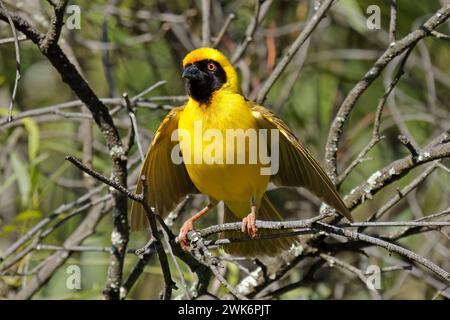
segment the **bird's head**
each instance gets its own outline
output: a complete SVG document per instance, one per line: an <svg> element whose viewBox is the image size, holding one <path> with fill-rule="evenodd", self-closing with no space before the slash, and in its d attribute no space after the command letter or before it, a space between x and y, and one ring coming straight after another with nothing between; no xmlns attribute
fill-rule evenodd
<svg viewBox="0 0 450 320"><path fill-rule="evenodd" d="M199 48L188 53L183 61L183 72L182 76L186 81L187 94L193 99L201 103L208 103L215 92L221 90L235 93L239 91L237 72L224 54L214 48Z"/></svg>

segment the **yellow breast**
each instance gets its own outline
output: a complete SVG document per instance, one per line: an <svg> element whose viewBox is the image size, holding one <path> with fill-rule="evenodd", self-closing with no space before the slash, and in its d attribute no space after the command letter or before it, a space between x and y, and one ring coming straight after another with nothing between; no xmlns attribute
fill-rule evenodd
<svg viewBox="0 0 450 320"><path fill-rule="evenodd" d="M181 151L189 176L199 191L218 200L249 202L253 195L258 201L265 190L270 177L261 173L261 164L258 157L258 147L266 142L260 139L256 122L244 98L239 94L222 93L216 92L208 105L201 105L190 98L184 109L179 122L179 135Z"/></svg>

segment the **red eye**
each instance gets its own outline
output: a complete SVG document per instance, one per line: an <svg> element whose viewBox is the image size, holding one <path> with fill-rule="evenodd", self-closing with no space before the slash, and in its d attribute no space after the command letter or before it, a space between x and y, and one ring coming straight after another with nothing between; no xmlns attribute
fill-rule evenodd
<svg viewBox="0 0 450 320"><path fill-rule="evenodd" d="M216 65L213 63L208 63L207 68L209 71L215 71L216 69Z"/></svg>

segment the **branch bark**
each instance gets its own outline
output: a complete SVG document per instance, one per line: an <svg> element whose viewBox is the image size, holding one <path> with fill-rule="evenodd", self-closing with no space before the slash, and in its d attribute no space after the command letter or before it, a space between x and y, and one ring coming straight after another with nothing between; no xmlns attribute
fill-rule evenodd
<svg viewBox="0 0 450 320"><path fill-rule="evenodd" d="M275 82L280 76L295 55L308 38L309 38L322 19L325 17L326 13L330 8L334 0L326 0L320 7L318 11L313 15L311 19L306 25L302 31L288 50L284 56L277 65L269 77L265 82L257 96L256 103L263 103L269 91Z"/></svg>
<svg viewBox="0 0 450 320"><path fill-rule="evenodd" d="M39 49L59 73L62 79L85 104L90 111L105 140L109 150L112 162L112 178L122 186L126 186L127 172L126 166L127 158L119 133L107 108L100 100L87 82L80 74L77 69L70 61L57 43L61 31L65 5L67 0L57 2L55 9L55 13L52 19L52 26L45 36L18 15L10 15L16 28L29 38ZM113 221L112 242L113 252L111 256L107 283L104 293L105 299L120 299L119 290L122 279L123 266L129 235L127 208L127 197L119 192L113 191L114 208L112 213ZM8 21L5 11L0 9L0 20Z"/></svg>
<svg viewBox="0 0 450 320"><path fill-rule="evenodd" d="M399 40L392 45L380 56L372 67L347 95L340 107L338 112L331 125L327 141L325 153L326 168L329 176L334 182L338 174L337 169L337 153L343 130L344 125L350 113L353 109L360 96L366 91L369 86L381 73L388 64L396 57L425 37L430 35L432 31L447 20L450 15L450 3L439 10L418 29Z"/></svg>

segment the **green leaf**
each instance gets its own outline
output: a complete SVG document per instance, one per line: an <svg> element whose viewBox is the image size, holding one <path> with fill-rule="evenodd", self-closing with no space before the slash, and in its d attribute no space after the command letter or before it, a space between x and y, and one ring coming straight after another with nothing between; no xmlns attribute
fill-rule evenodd
<svg viewBox="0 0 450 320"><path fill-rule="evenodd" d="M239 269L235 264L231 263L229 263L228 265L227 263L228 271L228 282L233 286L237 285L238 283L240 270Z"/></svg>
<svg viewBox="0 0 450 320"><path fill-rule="evenodd" d="M18 214L15 219L17 220L15 221L25 221L33 219L38 219L42 218L43 214L38 210L27 210Z"/></svg>
<svg viewBox="0 0 450 320"><path fill-rule="evenodd" d="M21 202L22 206L26 207L28 205L29 201L31 186L29 174L28 170L27 165L15 152L11 152L11 160L14 173L17 179L19 190L21 197Z"/></svg>
<svg viewBox="0 0 450 320"><path fill-rule="evenodd" d="M22 119L22 124L23 122L24 126L28 133L28 154L30 162L35 159L38 153L40 144L40 131L38 126L34 120L30 118Z"/></svg>
<svg viewBox="0 0 450 320"><path fill-rule="evenodd" d="M16 231L17 227L14 225L4 225L2 228L2 233L3 235L7 235L9 233Z"/></svg>

